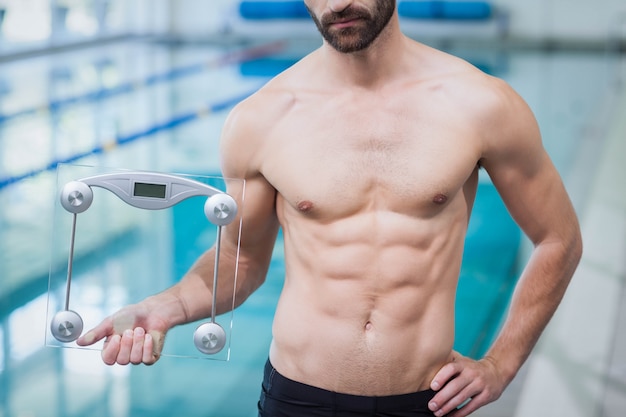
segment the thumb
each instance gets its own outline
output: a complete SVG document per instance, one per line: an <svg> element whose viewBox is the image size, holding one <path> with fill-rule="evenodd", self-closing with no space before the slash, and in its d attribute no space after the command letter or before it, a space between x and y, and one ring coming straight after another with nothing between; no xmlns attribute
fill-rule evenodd
<svg viewBox="0 0 626 417"><path fill-rule="evenodd" d="M153 330L152 330L148 332L150 335L153 341L153 345L152 349L153 353L157 358L160 357L162 351L164 346L165 338L165 333L159 331Z"/></svg>

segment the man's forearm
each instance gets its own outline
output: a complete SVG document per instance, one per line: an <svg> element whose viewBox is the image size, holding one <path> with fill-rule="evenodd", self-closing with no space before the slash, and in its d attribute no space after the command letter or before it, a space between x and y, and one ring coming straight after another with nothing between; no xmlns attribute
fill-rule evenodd
<svg viewBox="0 0 626 417"><path fill-rule="evenodd" d="M202 255L179 282L162 292L145 299L141 304L151 311L159 311L161 315L168 318L169 328L205 318L211 316L212 302L212 291L214 258L215 254L214 249L210 249ZM232 301L232 279L231 282L230 289L222 292L227 292Z"/></svg>
<svg viewBox="0 0 626 417"><path fill-rule="evenodd" d="M498 337L487 354L485 358L493 361L505 379L507 384L512 380L527 358L556 310L563 297L580 258L582 249L578 235L567 246L557 242L549 243L543 243L537 246L520 279L513 297L507 319Z"/></svg>
<svg viewBox="0 0 626 417"><path fill-rule="evenodd" d="M166 309L173 326L211 317L213 302L213 288L215 257L215 249L213 248L204 253L177 284L165 291L146 300L153 308ZM219 273L215 301L217 315L230 311L245 300L264 280L267 267L248 263L243 255L238 258L237 255L223 250L220 255ZM236 269L239 276L235 281Z"/></svg>

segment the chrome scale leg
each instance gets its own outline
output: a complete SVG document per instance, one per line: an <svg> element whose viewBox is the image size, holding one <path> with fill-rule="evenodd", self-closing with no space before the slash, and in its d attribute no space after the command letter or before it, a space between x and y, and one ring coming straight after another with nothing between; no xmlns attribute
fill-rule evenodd
<svg viewBox="0 0 626 417"><path fill-rule="evenodd" d="M217 226L217 235L215 247L215 256L212 291L212 308L210 321L199 326L194 333L194 344L199 351L206 354L215 354L221 351L224 347L226 343L226 334L223 328L216 322L217 296L222 226L229 224L234 218L236 214L236 202L228 194L218 194L209 198L205 205L205 213L210 221Z"/></svg>
<svg viewBox="0 0 626 417"><path fill-rule="evenodd" d="M69 256L68 257L68 269L66 281L66 285L64 309L55 314L50 324L50 329L53 336L59 341L64 343L73 342L79 337L83 330L83 320L79 314L69 309L69 304L71 289L76 228L77 218L77 214L83 212L90 206L93 199L93 193L90 187L83 183L75 181L66 184L61 194L61 204L65 209L73 214Z"/></svg>

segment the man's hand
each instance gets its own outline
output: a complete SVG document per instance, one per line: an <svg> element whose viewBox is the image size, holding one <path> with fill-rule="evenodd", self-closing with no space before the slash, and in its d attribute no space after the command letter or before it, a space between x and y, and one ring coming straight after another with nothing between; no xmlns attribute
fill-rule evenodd
<svg viewBox="0 0 626 417"><path fill-rule="evenodd" d="M452 360L441 368L431 382L431 389L438 392L429 403L429 408L438 417L444 416L449 417L463 417L467 416L481 407L499 398L507 383L500 374L494 362L487 358L476 361L453 352Z"/></svg>
<svg viewBox="0 0 626 417"><path fill-rule="evenodd" d="M81 346L88 346L105 339L102 355L103 362L108 365L118 364L125 365L130 363L152 365L159 359L163 346L166 332L170 328L166 320L155 313L150 313L139 304L125 307L111 316L104 319L101 323L78 339L77 344Z"/></svg>

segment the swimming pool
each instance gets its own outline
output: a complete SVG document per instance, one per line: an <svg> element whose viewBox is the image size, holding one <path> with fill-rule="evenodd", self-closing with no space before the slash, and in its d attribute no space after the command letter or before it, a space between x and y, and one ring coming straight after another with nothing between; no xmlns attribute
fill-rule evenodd
<svg viewBox="0 0 626 417"><path fill-rule="evenodd" d="M230 362L164 358L154 367L105 367L96 352L86 350L45 348L48 273L56 187L55 162L210 175L218 174L217 139L229 105L261 86L274 72L301 56L310 46L277 45L253 56L258 60L235 59L223 48L200 46L169 46L137 42L23 61L4 66L0 124L0 290L0 416L172 416L254 416L262 370L270 340L273 307L282 285L282 248L279 240L266 284L234 313ZM610 63L604 54L450 49L485 70L506 79L525 97L539 118L547 148L570 189L584 188L584 182L571 182L572 166L584 144L601 137L603 101L609 86L602 74L610 74ZM201 227L185 227L188 214L183 208L156 219L129 212L122 221L110 221L112 212L94 213L100 221L89 222L89 233L100 238L82 256L73 297L88 299L102 308L96 315L130 301L135 295L172 282L211 241L210 231ZM470 233L458 301L472 310L458 309L458 349L479 356L497 329L516 275L516 260L524 255L524 243L485 178L481 185ZM171 334L167 342L187 344L187 339Z"/></svg>

